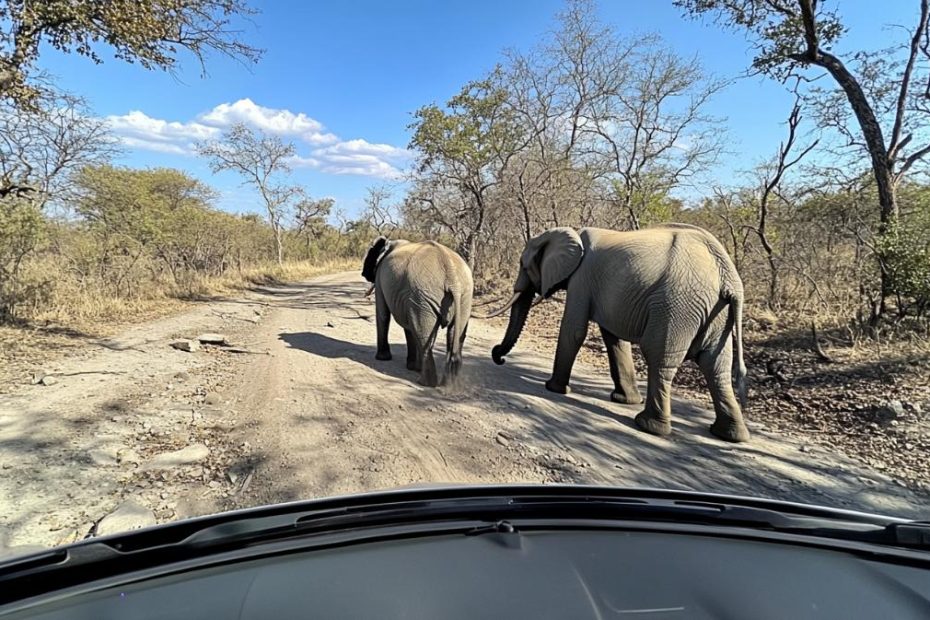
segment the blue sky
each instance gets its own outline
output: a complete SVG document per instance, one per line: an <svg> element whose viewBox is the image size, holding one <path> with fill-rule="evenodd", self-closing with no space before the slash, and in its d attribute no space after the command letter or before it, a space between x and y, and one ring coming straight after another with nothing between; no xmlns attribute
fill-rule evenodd
<svg viewBox="0 0 930 620"><path fill-rule="evenodd" d="M293 177L315 197L330 196L350 214L357 213L368 186L384 183L404 163L411 113L423 104L444 102L467 81L481 77L499 61L504 48L529 49L554 26L554 18L563 5L562 0L395 0L344 0L340 2L278 0L252 3L261 11L244 35L251 43L267 50L260 64L249 69L222 57L209 58L206 79L195 60L187 57L176 76L119 62L104 52L104 65L44 49L40 66L57 77L62 88L86 96L96 114L110 119L126 150L122 163L135 166L169 166L184 169L221 190L220 206L229 210L261 212L258 202L230 173L213 177L205 163L188 153L191 140L208 135L236 120L281 133L295 142L305 164L295 169ZM683 18L670 0L599 0L601 18L623 34L658 32L679 54L700 56L706 70L724 79L738 76L749 66L753 52L741 36L704 23ZM708 112L727 119L730 155L721 161L717 175L725 179L769 155L778 145L791 98L780 85L764 78L741 79L717 96ZM917 4L914 0L846 0L837 2L850 30L837 51L881 48L902 36L888 26L913 22Z"/></svg>

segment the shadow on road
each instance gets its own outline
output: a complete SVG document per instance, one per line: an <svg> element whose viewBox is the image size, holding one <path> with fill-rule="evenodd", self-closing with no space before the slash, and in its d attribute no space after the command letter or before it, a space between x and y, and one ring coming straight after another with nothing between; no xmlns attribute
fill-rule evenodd
<svg viewBox="0 0 930 620"><path fill-rule="evenodd" d="M641 407L609 402L610 376L595 375L582 366L576 368L568 395L551 394L543 387L551 372L551 360L518 348L503 366L494 365L489 354L497 336L489 325L479 321L468 333L461 383L455 388L404 390L405 416L423 416L424 424L443 423L443 416L456 416L463 406L480 412L484 427L503 429L516 435L508 450L518 449L521 444L541 447L543 454L531 457L549 464L552 456L571 455L582 465L561 465L556 479L563 482L605 484L707 491L814 503L917 517L921 507L930 504L927 494L897 489L889 479L822 449L789 443L778 437L757 432L748 444L731 445L709 435L713 412L686 401L673 401L673 435L664 439L640 432L632 420ZM374 305L363 296L364 283L323 281L301 285L302 295L281 297L274 304L314 312L333 319L361 319L372 322L369 343L352 342L326 334L325 330L282 333L277 336L291 347L324 358L351 360L383 376L414 384L418 374L405 369L406 346L392 342L392 361L375 360ZM437 345L436 364L442 366L443 353Z"/></svg>
<svg viewBox="0 0 930 620"><path fill-rule="evenodd" d="M405 366L406 354L406 347L393 345L392 350L393 360L381 361L375 359L376 349L375 345L364 345L330 337L321 333L309 332L279 333L279 338L293 348L330 359L347 359L368 366L373 370L393 378L415 381L420 373L407 370ZM434 353L439 367L441 357Z"/></svg>

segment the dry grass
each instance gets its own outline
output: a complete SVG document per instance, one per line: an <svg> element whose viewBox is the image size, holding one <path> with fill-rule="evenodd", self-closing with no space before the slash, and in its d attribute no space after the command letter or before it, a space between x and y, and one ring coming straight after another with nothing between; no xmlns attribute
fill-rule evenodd
<svg viewBox="0 0 930 620"><path fill-rule="evenodd" d="M225 293L246 289L253 285L286 282L295 282L309 279L323 274L360 269L360 261L353 259L332 259L324 261L295 261L287 262L282 265L275 263L269 263L245 269L241 273L231 272L221 277L207 280L203 282L202 293L206 295Z"/></svg>
<svg viewBox="0 0 930 620"><path fill-rule="evenodd" d="M131 298L120 298L105 294L100 288L80 285L67 279L56 280L44 307L33 310L31 319L16 325L0 326L0 393L10 388L10 378L29 372L91 342L118 332L130 326L180 312L194 304L217 297L237 294L255 285L301 281L323 274L358 269L358 260L328 260L323 262L294 261L283 264L271 263L251 267L240 272L231 272L219 277L198 279L183 291L168 280L149 282Z"/></svg>

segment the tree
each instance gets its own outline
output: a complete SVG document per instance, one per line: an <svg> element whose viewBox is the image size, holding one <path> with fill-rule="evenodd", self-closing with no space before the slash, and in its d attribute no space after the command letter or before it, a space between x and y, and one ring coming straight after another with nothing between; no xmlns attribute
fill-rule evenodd
<svg viewBox="0 0 930 620"><path fill-rule="evenodd" d="M117 153L115 142L108 133L105 121L92 116L81 99L70 95L46 93L35 101L36 105L27 110L20 110L9 102L0 102L0 196L27 193L40 209L51 199L63 200L68 192L72 172L86 165L104 163Z"/></svg>
<svg viewBox="0 0 930 620"><path fill-rule="evenodd" d="M233 25L234 18L252 16L255 12L242 0L43 0L0 0L0 20L4 25L0 34L0 98L9 100L19 107L32 105L42 89L31 80L43 42L64 53L76 53L98 63L102 62L97 43L103 42L110 46L116 58L151 69L174 70L180 49L195 55L203 69L205 56L211 51L244 61L257 62L262 52L239 39L240 32Z"/></svg>
<svg viewBox="0 0 930 620"><path fill-rule="evenodd" d="M900 55L895 56L894 50L883 50L876 54L863 52L854 56L858 72L829 50L846 30L837 10L827 10L827 3L816 0L675 0L675 4L693 15L712 14L727 26L752 33L757 51L752 65L756 70L782 80L806 67L816 67L826 70L842 93L858 124L858 137L848 132L853 146L863 149L868 156L875 182L880 213L879 234L883 235L894 227L899 213L896 192L908 172L930 152L930 140L918 145L914 140L930 119L930 49L928 23L930 19L930 0L919 0L919 14ZM886 263L878 254L881 277L881 303L877 313L884 313L884 300L889 292L890 278Z"/></svg>
<svg viewBox="0 0 930 620"><path fill-rule="evenodd" d="M0 322L10 321L15 315L17 306L25 301L29 294L28 285L21 281L20 274L26 259L35 251L45 232L46 222L36 204L26 196L10 195L0 198Z"/></svg>
<svg viewBox="0 0 930 620"><path fill-rule="evenodd" d="M284 253L283 237L287 212L292 202L303 197L303 191L300 187L284 184L279 178L291 171L289 161L295 154L294 144L283 142L279 137L252 130L243 124L235 124L218 139L199 143L197 147L198 154L208 158L212 172L233 171L243 177L245 184L253 187L261 195L269 222L274 232L278 264L283 263Z"/></svg>
<svg viewBox="0 0 930 620"><path fill-rule="evenodd" d="M9 320L16 313L16 307L37 292L36 287L23 281L23 269L32 255L39 249L48 228L46 205L50 200L61 203L67 198L72 184L72 173L82 166L106 161L115 151L113 140L107 135L104 122L89 116L81 100L71 96L47 94L36 100L33 107L21 111L8 101L0 101L0 321Z"/></svg>
<svg viewBox="0 0 930 620"><path fill-rule="evenodd" d="M364 199L365 207L362 217L371 224L379 235L388 236L400 227L399 221L398 206L391 203L392 197L392 190L386 185L367 187L367 194Z"/></svg>
<svg viewBox="0 0 930 620"><path fill-rule="evenodd" d="M459 93L449 100L444 109L436 105L423 106L414 113L416 121L409 127L414 131L409 147L416 150L418 157L417 173L422 180L413 196L430 210L458 240L458 249L473 270L477 256L479 240L485 231L489 205L488 192L500 182L500 174L521 146L521 136L512 112L506 104L508 93L500 82L501 72L496 70L489 77L466 84ZM434 190L440 187L448 188L459 194L457 204L438 202Z"/></svg>
<svg viewBox="0 0 930 620"><path fill-rule="evenodd" d="M798 150L798 129L802 120L800 99L797 97L787 120L788 134L786 138L779 146L774 160L760 169L759 182L761 190L757 199L757 219L755 225L751 227L752 232L756 235L765 253L769 269L768 305L773 311L779 303L777 299L779 266L779 260L772 242L769 225L772 200L786 200L782 188L786 173L817 147L819 140L815 140Z"/></svg>
<svg viewBox="0 0 930 620"><path fill-rule="evenodd" d="M167 271L178 293L192 294L203 276L220 275L235 264L250 263L266 259L271 245L270 228L257 216L238 217L212 208L216 193L211 187L179 170L162 168L134 169L105 165L84 167L75 175L77 228L92 238L92 250L86 252L81 265L82 277L86 278L88 267L95 271L96 280L116 296L129 297L154 281L158 282Z"/></svg>
<svg viewBox="0 0 930 620"><path fill-rule="evenodd" d="M598 20L591 0L572 0L560 18L561 26L548 53L558 70L556 79L574 105L565 112L571 120L569 145L574 150L597 158L604 177L608 179L613 200L630 228L637 228L652 206L662 202L672 190L710 167L716 160L722 146L723 126L704 111L709 101L725 84L707 77L697 59L685 59L677 55L656 36L623 38Z"/></svg>
<svg viewBox="0 0 930 620"><path fill-rule="evenodd" d="M326 226L326 221L333 209L335 202L332 198L313 199L304 198L295 205L295 215L296 233L305 238L307 255L309 259L313 240L318 237Z"/></svg>

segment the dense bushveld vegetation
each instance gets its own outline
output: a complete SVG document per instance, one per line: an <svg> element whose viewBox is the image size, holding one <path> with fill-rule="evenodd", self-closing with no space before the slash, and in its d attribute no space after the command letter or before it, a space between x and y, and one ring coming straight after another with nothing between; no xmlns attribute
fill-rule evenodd
<svg viewBox="0 0 930 620"><path fill-rule="evenodd" d="M30 199L5 197L0 217L0 318L7 321L32 318L85 319L125 318L139 303L168 297L191 298L232 286L268 279L300 278L303 266L355 263L377 231L362 221L350 221L337 228L325 222L332 201L305 201L290 225L279 235L287 261L279 264L275 230L258 214L236 215L213 208L214 193L209 187L180 171L171 169L131 169L104 164L82 166L71 177L69 206L56 215L45 212Z"/></svg>
<svg viewBox="0 0 930 620"><path fill-rule="evenodd" d="M923 162L928 114L928 0L915 1L916 23L898 48L854 54L847 64L818 47L836 41L843 31L841 16L807 0L676 1L688 15L713 15L722 25L744 31L759 50L752 69L781 81L795 94L795 105L786 111L784 140L739 177L721 180L717 165L726 145L726 120L710 115L708 102L726 95L726 83L706 74L697 58L681 58L657 35L623 36L597 20L594 5L586 0L569 0L554 29L535 49L506 52L492 72L464 85L445 105L427 105L414 112L409 148L416 159L399 198L383 187L370 188L364 212L348 220L329 199L314 199L287 179L294 146L241 125L197 149L215 171L233 170L259 195L261 215L234 215L216 209L213 189L183 172L169 169L132 170L111 164L118 149L105 127L78 99L30 77L41 38L50 37L65 51L82 48L83 29L95 23L94 2L73 10L65 39L54 15L21 15L8 6L6 18L32 23L31 37L1 41L0 104L0 321L10 321L51 314L63 316L105 315L125 301L201 295L219 282L245 281L304 263L357 259L375 234L440 239L460 251L474 268L480 294L508 284L524 240L552 226L597 226L629 230L671 220L707 227L725 243L743 275L752 312L757 316L816 317L877 332L884 325L925 325L930 305L930 191ZM249 9L238 0L199 0L191 14L152 16L152 20L176 19L182 31L214 33L185 43L195 53L212 48L253 61L259 52L228 36L226 20ZM173 66L172 47L162 47L160 30L120 31L121 2L108 13L119 53L157 68ZM833 85L818 77L818 68L834 79Z"/></svg>
<svg viewBox="0 0 930 620"><path fill-rule="evenodd" d="M922 164L926 134L928 52L919 42L927 33L927 2L916 2L918 24L902 47L856 55L834 89L811 70L839 60L823 51L806 52L805 28L812 29L826 45L843 32L840 17L815 3L810 25L800 19L808 1L677 2L694 13L716 12L724 24L756 33L761 50L756 71L778 77L795 96L795 106L786 112L782 144L771 144L771 159L755 163L738 178L721 179L714 166L724 149L726 123L709 115L708 101L726 96L725 84L704 73L697 59L679 57L658 36L624 37L598 21L591 3L569 2L554 32L534 50L506 53L491 75L467 84L443 106L429 105L416 111L411 147L417 157L410 193L403 207L403 223L427 236L448 235L474 268L481 287L507 282L526 239L552 226L594 226L633 229L667 221L693 223L713 231L727 246L745 279L751 307L761 315L825 315L875 330L886 318L925 317L930 301L930 191ZM876 147L868 133L874 126L857 127L857 117L882 125L893 142L875 167L869 156Z"/></svg>

